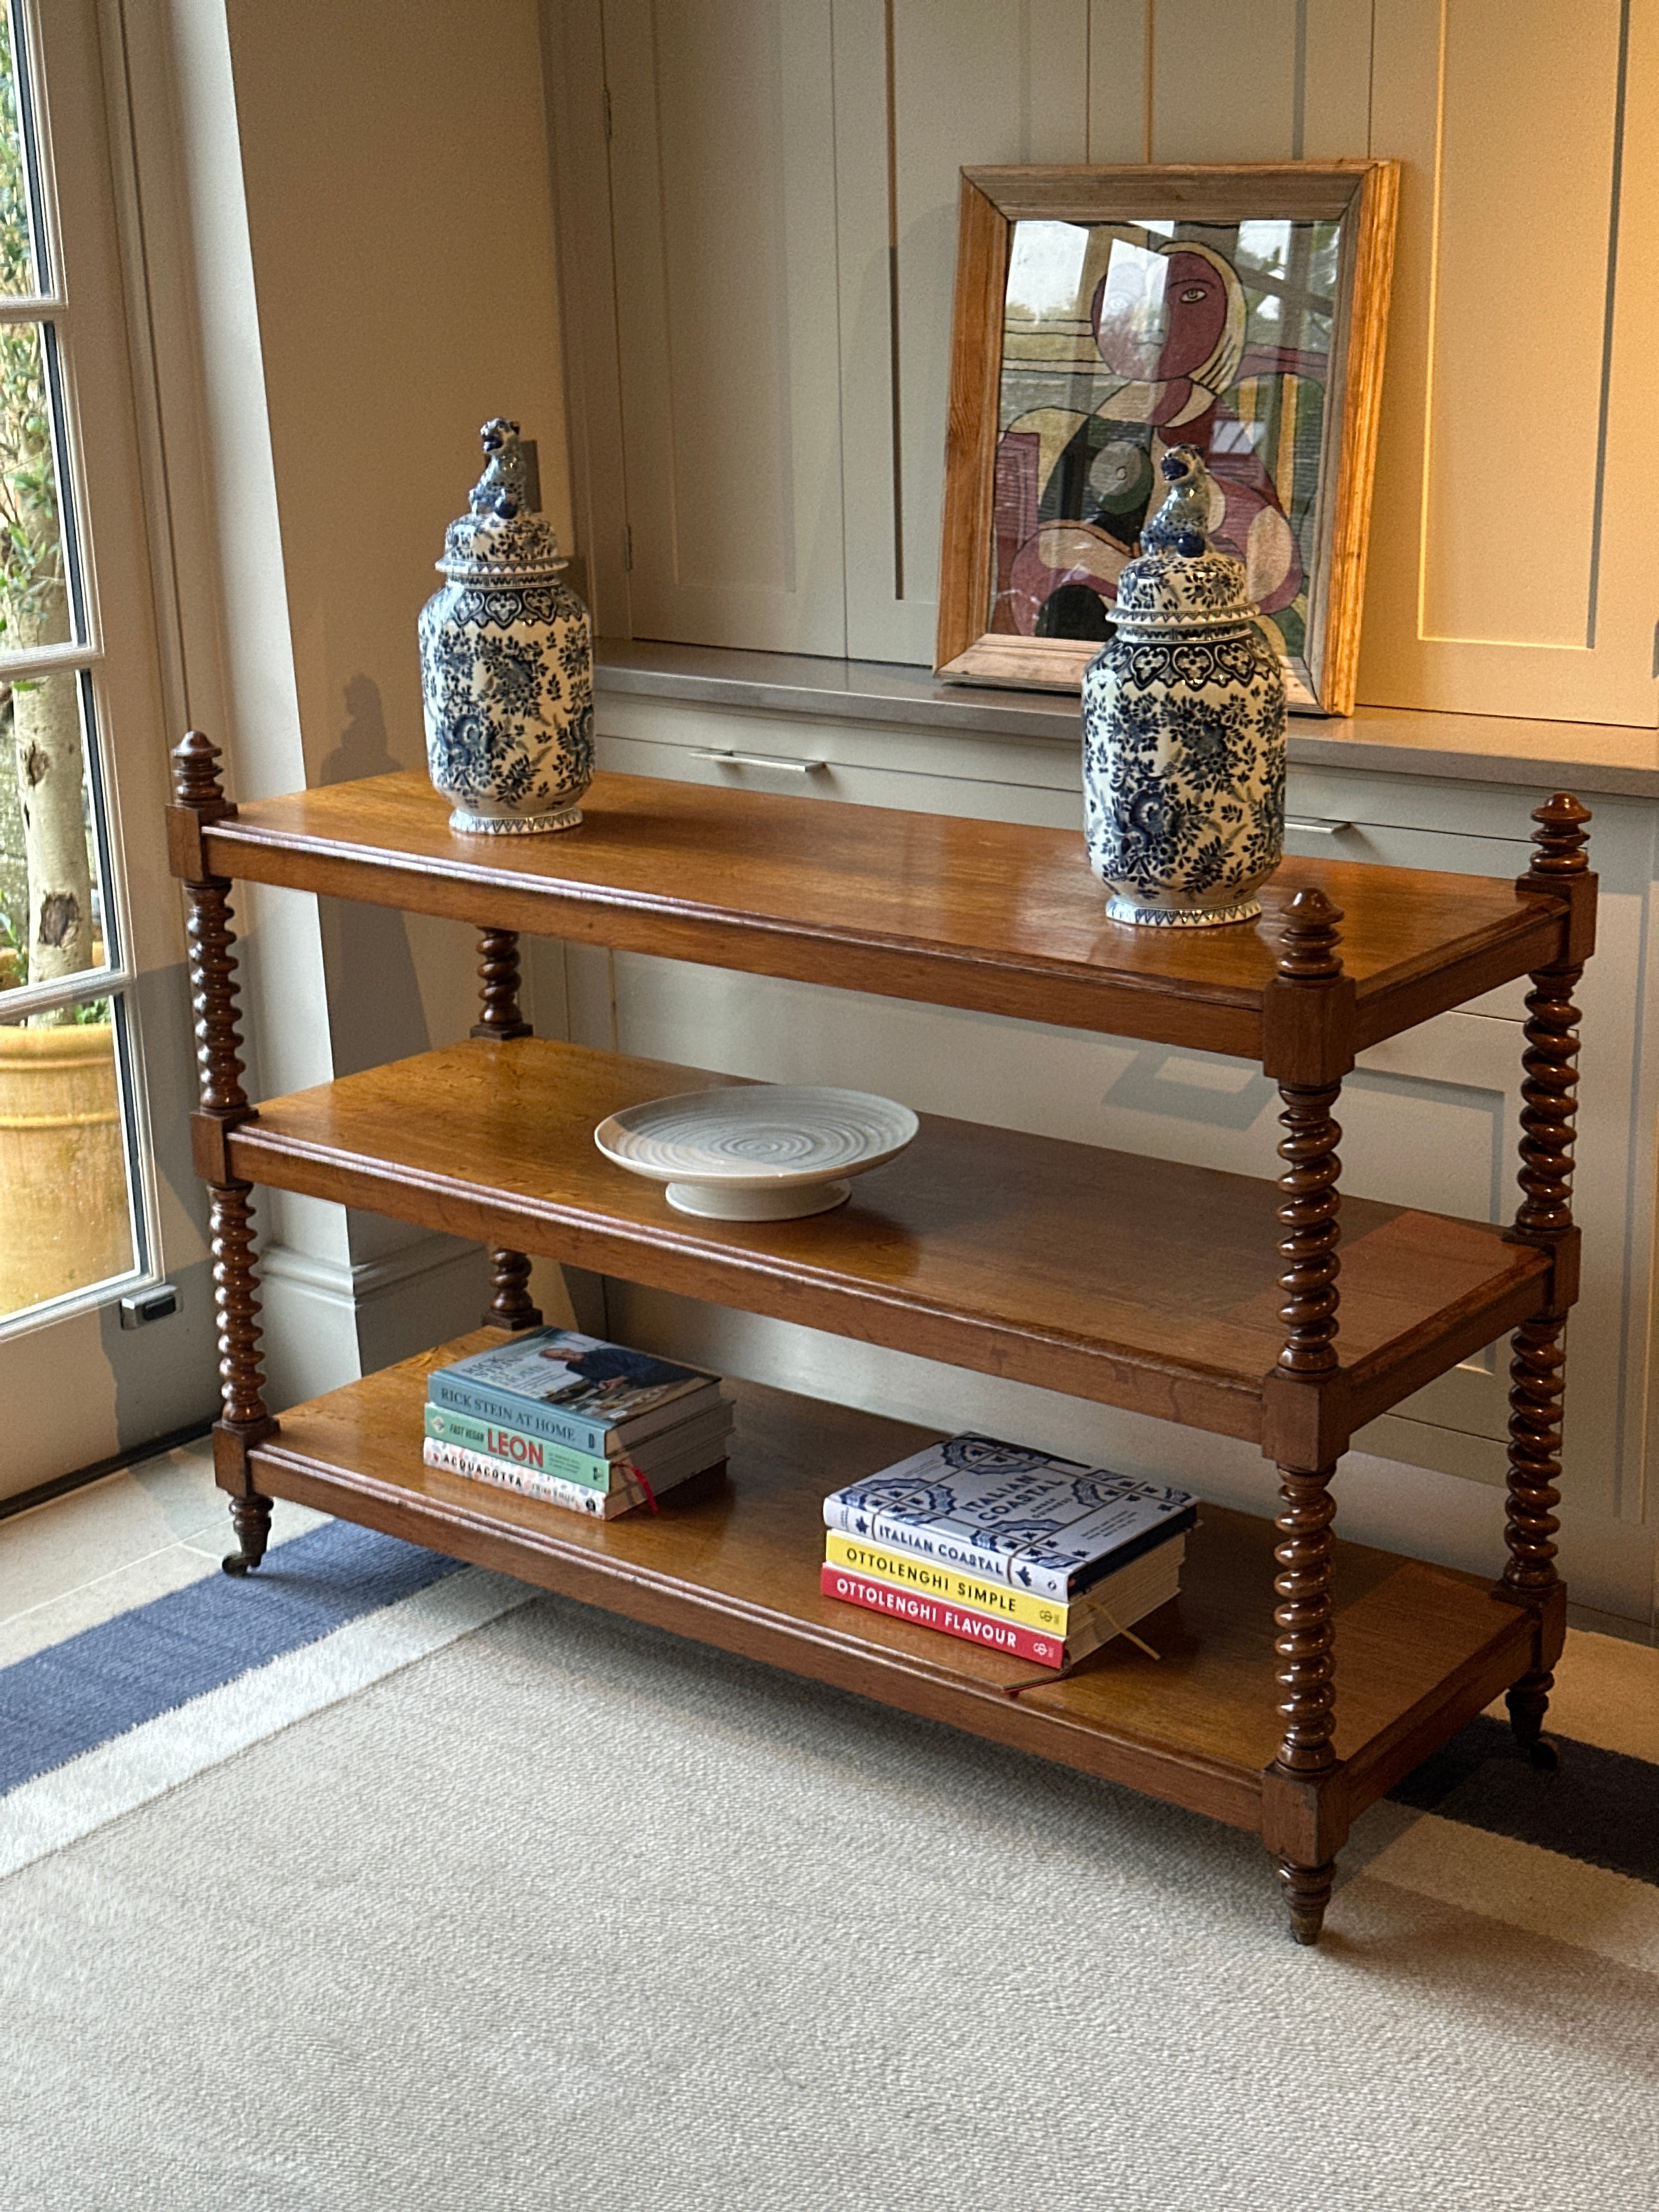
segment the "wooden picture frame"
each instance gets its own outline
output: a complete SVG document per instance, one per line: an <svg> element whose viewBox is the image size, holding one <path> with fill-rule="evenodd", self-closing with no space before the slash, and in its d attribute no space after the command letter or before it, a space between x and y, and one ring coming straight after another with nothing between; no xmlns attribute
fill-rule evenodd
<svg viewBox="0 0 1659 2212"><path fill-rule="evenodd" d="M1360 160L1318 164L979 167L962 171L935 672L946 680L1074 690L1108 629L1114 577L1157 501L1158 454L1170 444L1199 443L1217 477L1217 536L1224 550L1243 553L1283 660L1293 710L1342 715L1352 710L1399 180L1397 162ZM1010 270L1024 289L1011 307Z"/></svg>

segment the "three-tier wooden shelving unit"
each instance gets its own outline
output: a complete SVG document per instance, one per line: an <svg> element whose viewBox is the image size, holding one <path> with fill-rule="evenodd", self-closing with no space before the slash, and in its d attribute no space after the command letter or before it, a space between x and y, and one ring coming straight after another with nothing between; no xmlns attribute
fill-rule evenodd
<svg viewBox="0 0 1659 2212"><path fill-rule="evenodd" d="M264 1554L272 1498L282 1496L1085 1770L1260 1832L1279 1869L1299 1940L1317 1937L1338 1850L1354 1816L1499 1693L1534 1758L1565 1609L1553 1563L1564 1322L1577 1282L1570 1195L1577 1017L1571 999L1595 928L1583 806L1562 794L1538 810L1533 866L1517 883L1359 865L1288 861L1266 890L1261 924L1191 933L1109 925L1075 835L608 775L596 780L579 830L542 838L458 839L423 777L396 774L236 808L223 795L214 746L195 733L176 752L172 865L188 888L201 1091L195 1159L210 1189L225 1397L216 1449L246 1573ZM728 1472L606 1525L422 1466L424 1373L460 1347L449 1344L273 1419L264 1403L249 1194L258 1185L301 1192L480 1241L495 1255L490 1328L533 1326L526 1253L1257 1443L1281 1472L1278 1522L1206 1508L1156 1662L1120 1641L1061 1677L821 1596L822 1495L921 1441L890 1422L770 1391L745 1394ZM846 1207L803 1222L694 1221L596 1152L593 1126L626 1103L732 1079L534 1038L519 1012L517 938L520 931L1238 1056L1261 1065L1284 1100L1277 1183L928 1115L908 1152L859 1181ZM243 1091L228 894L249 880L472 922L481 929L482 1018L469 1041L255 1106ZM1339 1202L1335 1104L1359 1050L1528 974L1521 1207L1510 1229L1347 1198ZM1507 1564L1497 1586L1333 1538L1329 1479L1355 1430L1502 1334L1515 1334Z"/></svg>

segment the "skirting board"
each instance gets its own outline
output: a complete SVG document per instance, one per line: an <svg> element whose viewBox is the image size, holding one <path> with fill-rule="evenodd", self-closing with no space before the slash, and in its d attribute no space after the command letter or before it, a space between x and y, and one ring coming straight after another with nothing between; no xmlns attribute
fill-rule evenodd
<svg viewBox="0 0 1659 2212"><path fill-rule="evenodd" d="M477 1325L489 1296L487 1261L480 1247L446 1236L424 1236L389 1255L356 1264L317 1256L277 1243L264 1246L259 1262L268 1404L275 1413L325 1392Z"/></svg>

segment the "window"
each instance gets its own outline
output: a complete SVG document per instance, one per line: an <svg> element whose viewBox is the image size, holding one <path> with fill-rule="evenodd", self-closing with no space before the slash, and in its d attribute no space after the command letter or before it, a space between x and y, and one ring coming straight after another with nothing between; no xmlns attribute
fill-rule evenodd
<svg viewBox="0 0 1659 2212"><path fill-rule="evenodd" d="M0 1327L25 1316L37 1320L144 1271L147 1240L137 1188L124 908L107 796L100 629L76 416L74 274L63 256L29 7L15 0L0 6Z"/></svg>

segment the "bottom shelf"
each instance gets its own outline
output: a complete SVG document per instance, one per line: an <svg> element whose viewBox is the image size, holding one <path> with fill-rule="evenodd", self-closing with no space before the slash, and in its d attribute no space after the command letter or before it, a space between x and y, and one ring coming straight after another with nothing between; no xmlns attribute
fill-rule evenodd
<svg viewBox="0 0 1659 2212"><path fill-rule="evenodd" d="M500 1339L483 1331L355 1382L282 1416L282 1431L252 1455L260 1489L551 1589L1087 1771L1246 1828L1261 1825L1261 1777L1279 1740L1273 1644L1273 1526L1267 1520L1211 1506L1189 1540L1180 1599L1139 1626L1158 1662L1120 1639L1061 1680L1022 1662L833 1601L819 1593L824 1493L922 1446L934 1433L754 1385L729 1384L738 1409L727 1475L711 1474L665 1496L657 1516L641 1510L606 1524L425 1467L421 1455L425 1376L433 1368ZM1530 1618L1474 1579L1365 1547L1337 1544L1337 1746L1352 1812L1376 1797L1526 1669L1531 1649Z"/></svg>

